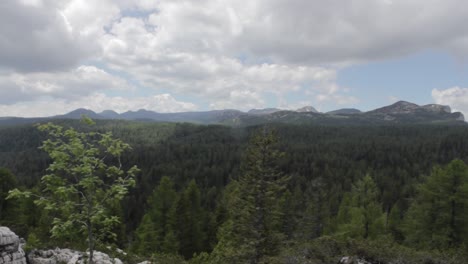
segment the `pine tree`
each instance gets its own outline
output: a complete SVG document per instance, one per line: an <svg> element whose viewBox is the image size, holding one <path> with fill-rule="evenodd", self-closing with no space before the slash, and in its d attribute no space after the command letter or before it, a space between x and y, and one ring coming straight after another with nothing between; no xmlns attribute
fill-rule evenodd
<svg viewBox="0 0 468 264"><path fill-rule="evenodd" d="M276 166L282 154L277 148L277 137L274 133L265 129L253 136L246 151L242 169L243 173L238 180L230 184L229 203L228 211L229 219L221 229L219 242L214 251L214 257L223 259L223 262L232 263L260 263L264 257L275 253L279 240L282 236L278 227L282 214L279 203L281 195L285 189L289 177L283 175Z"/></svg>
<svg viewBox="0 0 468 264"><path fill-rule="evenodd" d="M136 240L133 246L135 252L141 254L154 252L165 253L174 253L174 248L164 244L166 239L170 239L174 235L170 219L171 215L171 211L176 202L177 196L172 180L168 177L164 176L149 198L148 200L149 208L136 232Z"/></svg>
<svg viewBox="0 0 468 264"><path fill-rule="evenodd" d="M326 189L321 179L314 179L309 185L308 189L306 190L307 202L306 208L301 221L301 236L305 239L311 239L319 237L323 234L326 225L329 221L329 204L327 198Z"/></svg>
<svg viewBox="0 0 468 264"><path fill-rule="evenodd" d="M173 222L172 227L176 235L179 246L179 253L187 259L191 258L193 254L202 252L205 248L204 242L205 240L205 234L203 231L204 212L201 206L200 191L194 180L192 180L184 191L180 196L172 212L172 216Z"/></svg>

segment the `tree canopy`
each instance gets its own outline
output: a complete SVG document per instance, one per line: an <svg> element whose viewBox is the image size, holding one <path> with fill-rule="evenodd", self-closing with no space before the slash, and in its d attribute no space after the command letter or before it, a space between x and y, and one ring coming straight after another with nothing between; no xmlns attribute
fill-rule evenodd
<svg viewBox="0 0 468 264"><path fill-rule="evenodd" d="M115 228L120 222L119 216L111 213L116 201L120 201L127 193L129 188L135 185L135 178L138 168L134 166L125 171L122 167L121 158L123 153L130 149L129 145L118 139L114 139L111 133L87 132L80 132L72 128L67 128L49 123L38 127L40 131L47 133L48 139L44 141L41 148L48 153L52 161L47 170L47 174L41 178L42 191L38 194L27 191L21 191L17 189L10 191L10 198L35 196L35 203L47 211L52 219L52 227L50 231L52 238L67 240L76 240L77 237L87 241L87 245L90 252L89 262L93 264L93 252L96 247L96 243L113 241L116 237ZM83 121L92 126L93 122L84 117Z"/></svg>

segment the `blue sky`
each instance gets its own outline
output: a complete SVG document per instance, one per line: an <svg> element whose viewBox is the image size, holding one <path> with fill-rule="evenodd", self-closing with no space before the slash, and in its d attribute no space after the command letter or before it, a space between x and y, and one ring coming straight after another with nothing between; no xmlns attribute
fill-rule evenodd
<svg viewBox="0 0 468 264"><path fill-rule="evenodd" d="M431 95L432 90L457 86L468 87L468 64L462 60L458 60L452 55L445 52L425 51L398 58L352 66L341 70L338 75L338 83L342 86L349 87L358 98L364 98L356 106L366 110L373 109L394 102L396 99L401 100L410 101L419 104L424 104L435 103Z"/></svg>
<svg viewBox="0 0 468 264"><path fill-rule="evenodd" d="M296 109L309 104L322 111L351 107L369 110L401 100L422 104L435 103L449 105L455 110L468 114L468 28L460 26L468 24L468 2L461 0L367 0L353 1L331 0L252 0L247 2L230 0L162 0L158 1L136 0L102 0L98 1L76 0L49 1L43 0L5 0L0 3L0 23L9 27L0 27L0 82L0 116L43 116L60 114L79 108L87 108L98 112L108 109L123 112L142 108L159 112L195 111L217 109L238 109L246 111L253 108L276 107L286 109Z"/></svg>

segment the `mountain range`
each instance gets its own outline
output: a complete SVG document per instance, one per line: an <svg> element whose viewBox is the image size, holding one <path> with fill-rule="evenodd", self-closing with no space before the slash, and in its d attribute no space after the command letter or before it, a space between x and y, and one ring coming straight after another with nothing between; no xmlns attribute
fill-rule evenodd
<svg viewBox="0 0 468 264"><path fill-rule="evenodd" d="M195 112L161 113L142 109L137 111L130 111L120 114L112 110L107 110L99 113L86 109L78 109L63 115L48 117L27 118L13 117L0 117L0 123L5 125L34 123L57 119L78 119L85 115L93 119L111 119L141 121L152 122L186 122L204 124L222 124L236 126L244 126L268 123L296 123L300 124L305 123L325 125L352 125L375 124L443 124L448 123L463 124L464 118L463 114L459 112L452 112L450 107L442 105L432 104L420 106L416 104L404 101L400 101L393 104L369 111L363 112L357 109L351 109L347 108L323 113L318 112L313 106L306 106L296 110L286 110L275 108L257 109L253 109L247 112L232 109Z"/></svg>

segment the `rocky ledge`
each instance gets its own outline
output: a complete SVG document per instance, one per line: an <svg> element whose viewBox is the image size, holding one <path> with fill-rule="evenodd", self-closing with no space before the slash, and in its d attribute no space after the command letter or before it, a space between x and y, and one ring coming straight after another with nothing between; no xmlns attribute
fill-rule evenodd
<svg viewBox="0 0 468 264"><path fill-rule="evenodd" d="M0 227L0 264L25 264L27 263L24 251L21 247L20 242L20 238L13 232L9 228L5 227Z"/></svg>
<svg viewBox="0 0 468 264"><path fill-rule="evenodd" d="M81 264L85 263L84 256L83 252L76 251L69 249L63 249L57 248L53 250L34 250L29 253L28 256L29 263L34 264L56 264L60 263L75 264ZM94 262L100 264L124 264L121 260L117 258L112 258L106 254L98 251L94 251Z"/></svg>

